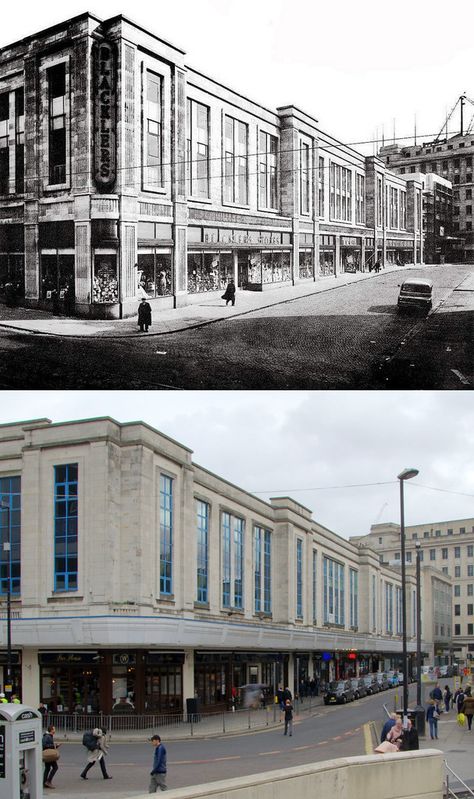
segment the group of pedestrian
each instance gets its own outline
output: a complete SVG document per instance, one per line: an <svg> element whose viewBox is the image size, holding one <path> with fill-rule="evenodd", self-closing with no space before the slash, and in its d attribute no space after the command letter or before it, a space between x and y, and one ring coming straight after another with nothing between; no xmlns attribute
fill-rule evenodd
<svg viewBox="0 0 474 799"><path fill-rule="evenodd" d="M138 319L137 323L140 329L140 332L148 332L150 327L152 326L152 311L150 303L147 300L147 296L142 296L138 309ZM232 306L235 306L235 301L236 289L234 281L230 280L222 297L226 302L226 307L230 301Z"/></svg>
<svg viewBox="0 0 474 799"><path fill-rule="evenodd" d="M419 740L418 733L411 717L408 717L407 728L403 729L402 719L400 715L396 713L391 713L389 717L384 724L382 728L380 739L382 745L386 740L393 745L399 751L410 751L419 749Z"/></svg>
<svg viewBox="0 0 474 799"><path fill-rule="evenodd" d="M108 774L105 762L105 756L108 752L106 729L97 727L90 731L85 732L83 738L83 744L88 751L86 764L80 775L81 779L88 780L87 774L98 762L104 779L112 779L112 776ZM44 764L43 781L43 788L54 789L53 780L58 770L59 748L61 744L55 742L54 737L56 730L54 725L49 725L42 739L43 760ZM150 773L149 793L154 793L159 789L163 791L167 789L166 781L167 767L167 751L158 734L154 734L150 739L154 749L152 769Z"/></svg>

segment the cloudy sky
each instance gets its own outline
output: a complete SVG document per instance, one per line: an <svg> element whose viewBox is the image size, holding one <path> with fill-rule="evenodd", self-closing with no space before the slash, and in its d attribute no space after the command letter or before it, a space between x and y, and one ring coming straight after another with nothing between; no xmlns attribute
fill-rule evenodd
<svg viewBox="0 0 474 799"><path fill-rule="evenodd" d="M54 422L108 415L122 422L142 420L194 450L194 461L241 487L264 497L289 494L311 510L315 519L344 537L368 532L373 522L399 522L399 492L396 476L406 467L419 468L420 475L406 484L406 524L413 524L474 517L474 405L471 392L190 392L0 392L1 422L47 417Z"/></svg>
<svg viewBox="0 0 474 799"><path fill-rule="evenodd" d="M186 63L270 108L293 103L317 118L325 130L346 142L368 141L381 136L383 126L386 139L392 136L394 118L398 137L413 136L415 113L419 138L429 139L441 129L446 113L463 91L474 98L472 59L472 36L467 32L473 29L474 5L471 0L458 0L451 18L447 6L441 15L435 5L423 1L399 0L394 4L382 3L378 0L341 0L337 3L299 0L185 0L152 4L147 0L96 0L87 4L82 0L71 0L66 4L53 1L24 0L17 5L9 4L8 13L2 15L0 47L57 22L88 10L101 18L123 13L187 52Z"/></svg>

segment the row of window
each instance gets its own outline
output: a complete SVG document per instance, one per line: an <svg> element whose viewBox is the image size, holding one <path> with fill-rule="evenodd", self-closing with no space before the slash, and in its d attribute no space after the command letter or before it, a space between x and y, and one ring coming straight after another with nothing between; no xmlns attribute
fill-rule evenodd
<svg viewBox="0 0 474 799"><path fill-rule="evenodd" d="M470 583L471 584L466 584L466 590L467 596L474 596L474 584ZM461 597L462 585L458 584L456 584L453 588L455 597Z"/></svg>
<svg viewBox="0 0 474 799"><path fill-rule="evenodd" d="M474 624L469 622L466 626L466 632L463 634L466 634L470 636L474 635ZM454 624L454 635L456 636L460 636L462 635L461 628L461 624Z"/></svg>
<svg viewBox="0 0 474 799"><path fill-rule="evenodd" d="M432 537L440 537L443 535L447 535L449 536L454 534L454 528L447 528L446 532L442 532L441 530L437 529L438 530L424 531L423 536L424 539ZM459 527L459 534L466 534L466 527ZM419 538L418 533L412 533L412 539L415 540ZM474 532L474 527L473 525L468 532ZM379 538L379 543L383 543L382 542Z"/></svg>
<svg viewBox="0 0 474 799"><path fill-rule="evenodd" d="M420 550L420 560L424 562L424 553L429 551L429 561L435 561L437 557L437 553L441 551L441 560L448 560L450 551L453 552L455 560L465 556L469 558L474 557L474 544L470 544L465 546L465 552L462 552L461 546L454 546L453 548L443 547L439 550L432 548L428 550ZM406 563L413 563L416 557L416 553L412 551L406 551ZM394 557L396 560L400 560L400 552L395 552Z"/></svg>
<svg viewBox="0 0 474 799"><path fill-rule="evenodd" d="M474 604L470 603L466 605L466 615L474 615ZM460 616L461 614L461 605L459 604L455 604L454 607L454 616Z"/></svg>

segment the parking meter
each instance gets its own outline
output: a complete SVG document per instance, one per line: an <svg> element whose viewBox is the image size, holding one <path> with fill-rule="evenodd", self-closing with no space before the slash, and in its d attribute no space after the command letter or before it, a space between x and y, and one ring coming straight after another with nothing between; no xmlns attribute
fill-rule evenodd
<svg viewBox="0 0 474 799"><path fill-rule="evenodd" d="M42 799L43 795L42 782L42 722L41 715L35 710L23 704L9 703L1 703L0 708L0 796L6 799Z"/></svg>

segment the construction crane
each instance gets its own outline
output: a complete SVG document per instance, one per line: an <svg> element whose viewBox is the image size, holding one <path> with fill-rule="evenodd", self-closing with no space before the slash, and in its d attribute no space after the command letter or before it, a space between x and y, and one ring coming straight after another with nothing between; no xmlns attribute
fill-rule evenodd
<svg viewBox="0 0 474 799"><path fill-rule="evenodd" d="M464 93L459 97L446 118L445 122L436 138L434 139L433 144L439 142L445 131L446 133L446 139L448 135L448 125L454 113L460 104L460 135L467 135L472 132L474 125L474 112L467 129L468 130L464 131L464 107L467 101L474 107L474 100Z"/></svg>
<svg viewBox="0 0 474 799"><path fill-rule="evenodd" d="M386 507L388 507L388 502L385 502L382 506L377 515L375 519L374 524L378 524L382 516L383 512Z"/></svg>

